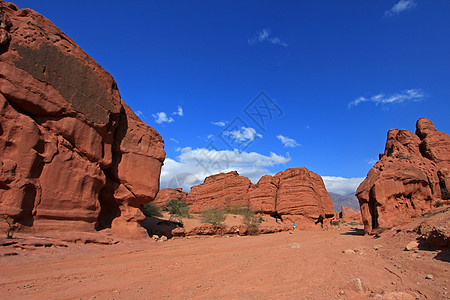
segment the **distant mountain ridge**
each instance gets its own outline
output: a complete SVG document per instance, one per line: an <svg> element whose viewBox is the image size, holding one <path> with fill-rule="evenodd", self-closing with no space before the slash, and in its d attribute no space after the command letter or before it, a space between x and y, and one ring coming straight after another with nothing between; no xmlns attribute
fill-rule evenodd
<svg viewBox="0 0 450 300"><path fill-rule="evenodd" d="M329 192L329 194L333 202L333 206L335 211L340 211L342 206L344 206L359 210L360 210L360 208L358 200L356 196L354 195L342 195L334 193Z"/></svg>

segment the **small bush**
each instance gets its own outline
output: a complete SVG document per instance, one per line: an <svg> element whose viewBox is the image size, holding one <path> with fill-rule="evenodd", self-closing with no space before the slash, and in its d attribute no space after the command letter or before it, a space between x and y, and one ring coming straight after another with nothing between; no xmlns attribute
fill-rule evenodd
<svg viewBox="0 0 450 300"><path fill-rule="evenodd" d="M163 210L168 212L172 216L178 217L191 218L191 217L188 204L179 200L172 199L168 201L167 201L166 205L163 208Z"/></svg>
<svg viewBox="0 0 450 300"><path fill-rule="evenodd" d="M161 217L163 216L160 210L160 207L159 207L152 203L145 203L147 204L143 204L143 208L142 210L145 216L150 217Z"/></svg>
<svg viewBox="0 0 450 300"><path fill-rule="evenodd" d="M205 210L201 212L200 216L203 223L209 223L215 225L220 225L226 218L226 216L223 210L215 208L211 208Z"/></svg>
<svg viewBox="0 0 450 300"><path fill-rule="evenodd" d="M340 221L336 220L332 220L334 221L331 221L331 225L336 226L340 225Z"/></svg>
<svg viewBox="0 0 450 300"><path fill-rule="evenodd" d="M249 210L249 211L244 217L243 223L248 226L248 234L251 235L255 235L259 234L259 225L263 222L263 218L259 215L256 215L253 211Z"/></svg>
<svg viewBox="0 0 450 300"><path fill-rule="evenodd" d="M4 221L7 225L5 229L6 238L8 239L12 239L13 237L13 232L16 228L16 226L12 217L8 215L4 214L2 214L0 218L0 219Z"/></svg>
<svg viewBox="0 0 450 300"><path fill-rule="evenodd" d="M441 198L444 200L450 200L450 190L447 188L442 188L441 191Z"/></svg>
<svg viewBox="0 0 450 300"><path fill-rule="evenodd" d="M243 207L238 205L234 205L234 206L227 207L224 209L225 213L229 214L242 215L244 216L250 213L254 214L250 208Z"/></svg>
<svg viewBox="0 0 450 300"><path fill-rule="evenodd" d="M443 202L439 200L437 201L433 204L435 206L433 207L439 208L437 207L442 207L444 204L444 202Z"/></svg>

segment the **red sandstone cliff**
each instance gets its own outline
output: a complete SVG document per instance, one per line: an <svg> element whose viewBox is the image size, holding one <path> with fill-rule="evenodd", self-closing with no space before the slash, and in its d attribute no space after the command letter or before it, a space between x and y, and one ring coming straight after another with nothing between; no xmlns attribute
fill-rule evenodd
<svg viewBox="0 0 450 300"><path fill-rule="evenodd" d="M140 232L139 223L145 218L139 208L141 204L153 200L159 188L160 169L165 156L163 139L155 130L142 122L121 99L117 86L113 78L72 40L47 19L30 9L20 9L13 4L0 1L0 213L12 216L17 222L35 229L66 227L72 229L93 230L95 224L99 229L109 227L119 232Z"/></svg>
<svg viewBox="0 0 450 300"><path fill-rule="evenodd" d="M391 129L388 133L385 152L380 155L380 159L369 172L366 179L358 187L356 194L360 203L366 233L371 233L373 229L390 227L407 222L412 218L430 210L436 201L445 201L440 193L450 188L450 136L442 132L438 132L432 122L424 117L416 122L416 134L406 130Z"/></svg>

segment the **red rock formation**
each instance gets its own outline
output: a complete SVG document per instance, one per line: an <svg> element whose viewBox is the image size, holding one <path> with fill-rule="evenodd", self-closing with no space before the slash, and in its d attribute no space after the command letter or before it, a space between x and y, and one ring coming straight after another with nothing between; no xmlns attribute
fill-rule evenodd
<svg viewBox="0 0 450 300"><path fill-rule="evenodd" d="M190 205L190 212L197 213L209 208L221 208L233 206L249 207L249 202L248 191L252 184L250 180L246 177L241 176L235 171L227 173L221 173L207 177L202 184L192 187L185 201Z"/></svg>
<svg viewBox="0 0 450 300"><path fill-rule="evenodd" d="M182 188L173 189L169 188L167 188L159 191L152 203L159 206L165 205L169 200L176 200L185 202L187 197L188 193L183 191Z"/></svg>
<svg viewBox="0 0 450 300"><path fill-rule="evenodd" d="M359 210L356 210L352 208L344 206L343 207L342 205L341 210L338 214L338 218L339 220L348 222L351 221L360 221L362 220L361 213Z"/></svg>
<svg viewBox="0 0 450 300"><path fill-rule="evenodd" d="M36 228L60 228L65 225L71 229L77 228L91 230L96 223L98 228L112 227L116 231L141 231L138 224L145 218L139 208L141 204L152 201L158 191L160 170L165 155L162 138L155 130L142 122L121 99L114 79L72 40L47 19L30 9L20 9L13 4L0 1L0 212L14 217L18 223Z"/></svg>
<svg viewBox="0 0 450 300"><path fill-rule="evenodd" d="M238 172L223 173L207 177L202 184L192 187L186 201L191 206L191 211L195 213L211 207L222 208L237 205L250 208L267 214L283 216L282 218L299 226L308 227L312 225L330 221L334 214L332 201L320 176L303 167L290 169L272 176L267 175L262 177L257 184L253 185L247 177L239 176Z"/></svg>
<svg viewBox="0 0 450 300"><path fill-rule="evenodd" d="M438 132L431 121L425 118L417 120L416 129L416 134L406 130L393 129L389 130L384 154L380 154L380 159L369 172L366 178L357 189L356 195L360 203L366 233L371 233L373 229L380 227L388 228L408 221L412 218L430 210L435 201L441 201L441 190L450 188L449 176L450 162L450 135Z"/></svg>

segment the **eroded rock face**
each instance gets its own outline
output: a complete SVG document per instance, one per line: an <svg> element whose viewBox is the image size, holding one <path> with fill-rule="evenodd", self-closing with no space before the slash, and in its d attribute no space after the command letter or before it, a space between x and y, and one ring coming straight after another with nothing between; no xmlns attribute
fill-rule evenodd
<svg viewBox="0 0 450 300"><path fill-rule="evenodd" d="M191 188L186 201L190 206L192 212L196 213L208 208L223 208L233 206L249 207L257 211L274 216L281 216L284 221L294 223L298 226L309 227L329 222L334 215L332 200L327 192L320 176L303 167L290 169L278 173L274 176L267 175L262 177L257 184L253 185L247 177L239 176L238 172L223 173L207 177L204 183Z"/></svg>
<svg viewBox="0 0 450 300"><path fill-rule="evenodd" d="M412 218L430 210L436 201L446 201L441 198L441 191L450 188L449 176L450 162L450 137L447 133L438 132L431 121L425 118L420 118L416 124L416 134L406 130L391 129L388 133L385 152L380 155L380 159L369 172L366 178L357 189L356 195L360 203L366 233L371 233L374 228L387 228L407 222Z"/></svg>
<svg viewBox="0 0 450 300"><path fill-rule="evenodd" d="M160 190L155 198L152 203L159 206L165 205L169 200L176 200L185 202L187 197L188 193L183 191L182 188L173 189L169 188L165 188Z"/></svg>
<svg viewBox="0 0 450 300"><path fill-rule="evenodd" d="M158 191L160 170L165 156L163 140L155 130L142 122L121 99L115 80L73 41L46 18L29 9L20 9L13 4L0 1L0 200L0 212L13 216L18 223L35 228L61 228L64 224L73 229L93 230L95 224L99 229L109 227L124 233L130 231L141 232L139 224L144 218L139 206L152 200Z"/></svg>
<svg viewBox="0 0 450 300"><path fill-rule="evenodd" d="M342 205L341 210L338 214L337 212L337 219L348 222L351 221L361 221L361 213L360 211L349 207L343 206Z"/></svg>
<svg viewBox="0 0 450 300"><path fill-rule="evenodd" d="M233 206L249 207L249 202L248 191L252 184L250 180L246 177L241 176L235 171L227 173L222 173L210 176L205 179L204 183L192 187L185 201L190 205L191 212L197 213L209 208L223 208Z"/></svg>

